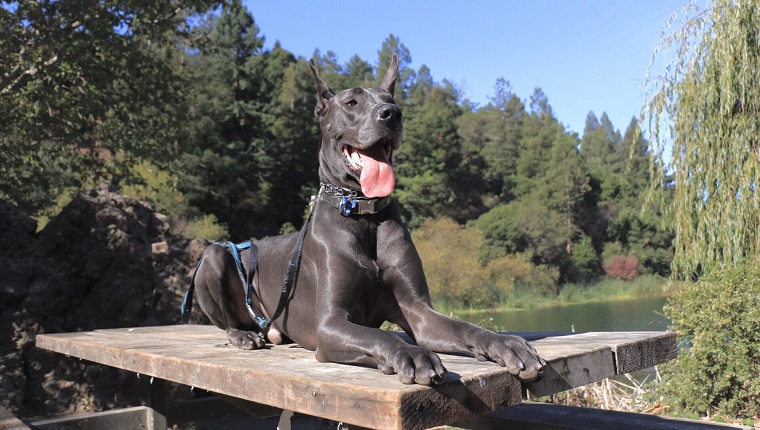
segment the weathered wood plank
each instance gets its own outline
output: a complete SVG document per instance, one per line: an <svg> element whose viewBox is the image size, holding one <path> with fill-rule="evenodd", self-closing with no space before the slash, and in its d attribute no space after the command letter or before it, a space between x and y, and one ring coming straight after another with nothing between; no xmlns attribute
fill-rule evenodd
<svg viewBox="0 0 760 430"><path fill-rule="evenodd" d="M433 388L400 384L395 375L384 375L376 370L330 363L318 363L311 352L297 346L287 345L254 351L241 351L229 344L223 331L210 326L174 326L168 327L104 330L90 332L38 336L37 345L42 348L143 374L181 383L243 399L303 413L373 428L425 428L444 423L454 417L461 419L521 402L520 382L491 363L481 363L468 357L447 356L444 362L450 372L445 385Z"/></svg>
<svg viewBox="0 0 760 430"><path fill-rule="evenodd" d="M669 332L592 332L578 335L588 342L609 346L615 354L616 360L616 374L624 374L647 368L675 359L677 355L676 338L675 333Z"/></svg>
<svg viewBox="0 0 760 430"><path fill-rule="evenodd" d="M576 336L561 336L559 337L549 337L531 342L538 352L549 364L545 369L543 377L537 381L524 384L527 390L534 396L545 396L564 391L596 381L615 376L614 356L609 346L590 343L582 340L578 340Z"/></svg>
<svg viewBox="0 0 760 430"><path fill-rule="evenodd" d="M29 427L16 417L12 413L0 405L0 430L29 430Z"/></svg>
<svg viewBox="0 0 760 430"><path fill-rule="evenodd" d="M74 414L63 417L37 421L32 423L35 429L42 430L86 430L109 429L137 430L144 429L158 429L151 425L151 417L153 412L150 408L143 406L135 407L94 413L80 414Z"/></svg>
<svg viewBox="0 0 760 430"><path fill-rule="evenodd" d="M518 380L496 365L456 355L440 355L449 372L445 384L437 387L406 386L400 383L395 375L385 375L373 369L329 363L317 363L312 352L294 345L282 345L255 351L242 351L230 345L224 332L212 326L164 326L49 335L38 335L37 347L144 374L275 407L367 427L389 429L413 429L445 424L520 403L522 390ZM524 334L549 363L543 380L525 386L535 395L552 394L612 376L625 363L624 368L635 367L637 363L649 363L670 355L651 350L655 345L670 348L666 340L658 340L662 332L629 335L616 333L596 336L592 334L538 333ZM651 354L656 357L637 357L637 354Z"/></svg>
<svg viewBox="0 0 760 430"><path fill-rule="evenodd" d="M617 375L628 373L657 365L674 359L676 355L676 338L674 333L664 332L591 332L574 334L562 333L548 335L541 333L517 333L530 341L550 364L541 381L525 384L531 394L537 396L549 395L584 385ZM573 351L580 356L568 361ZM605 354L607 349L611 350L611 355Z"/></svg>

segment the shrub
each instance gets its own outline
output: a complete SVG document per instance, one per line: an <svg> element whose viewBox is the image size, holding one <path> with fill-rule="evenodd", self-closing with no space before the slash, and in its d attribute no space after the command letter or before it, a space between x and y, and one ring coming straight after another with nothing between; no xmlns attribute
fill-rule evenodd
<svg viewBox="0 0 760 430"><path fill-rule="evenodd" d="M37 232L41 231L49 222L53 218L58 215L65 206L72 201L79 190L73 186L65 189L57 198L55 202L37 212L33 217L37 222Z"/></svg>
<svg viewBox="0 0 760 430"><path fill-rule="evenodd" d="M142 161L132 167L131 172L135 179L133 183L123 186L122 193L135 198L153 203L156 207L156 211L173 218L185 216L189 213L189 206L186 197L176 188L176 178L147 161Z"/></svg>
<svg viewBox="0 0 760 430"><path fill-rule="evenodd" d="M571 256L571 260L573 268L573 278L577 280L588 281L598 275L600 263L599 256L593 246L592 239L588 236L584 235L581 240L576 243Z"/></svg>
<svg viewBox="0 0 760 430"><path fill-rule="evenodd" d="M626 255L616 255L607 260L603 264L603 269L608 276L621 280L630 281L634 279L639 275L640 271L638 259L632 255L624 256Z"/></svg>
<svg viewBox="0 0 760 430"><path fill-rule="evenodd" d="M413 232L412 236L421 258L433 300L439 304L468 307L486 307L493 306L497 299L490 288L483 288L488 278L479 261L479 252L484 240L482 233L473 229L464 229L451 218L440 218L435 220L429 219L424 220L419 229Z"/></svg>
<svg viewBox="0 0 760 430"><path fill-rule="evenodd" d="M514 292L515 286L528 286L532 290L544 292L554 290L558 277L558 271L532 264L529 254L511 254L500 257L483 264L479 258L486 239L481 231L474 228L464 228L448 217L433 220L429 219L423 221L419 229L413 232L412 236L421 258L433 301L439 306L489 308L499 306L504 299Z"/></svg>
<svg viewBox="0 0 760 430"><path fill-rule="evenodd" d="M519 286L541 295L549 296L554 294L559 276L559 271L544 265L536 265L532 263L529 255L523 254L511 254L491 261L482 269L486 275L488 286L498 300L502 302Z"/></svg>
<svg viewBox="0 0 760 430"><path fill-rule="evenodd" d="M171 220L171 232L189 238L201 238L211 241L227 239L229 235L227 227L223 224L212 214L197 216L197 211L189 205L187 198L176 186L176 178L147 161L143 161L132 167L132 173L135 178L134 183L123 186L122 192L137 199L151 202L155 205L156 211L169 216Z"/></svg>
<svg viewBox="0 0 760 430"><path fill-rule="evenodd" d="M178 218L172 219L172 233L177 234L190 239L197 238L201 238L210 241L223 241L229 239L229 234L226 226L218 221L218 219L212 214L189 220L182 218Z"/></svg>
<svg viewBox="0 0 760 430"><path fill-rule="evenodd" d="M705 415L723 415L742 418L757 417L760 413L760 305L760 268L756 262L710 273L695 283L684 283L665 308L665 312L672 320L682 347L676 360L664 366L664 378L661 386L666 401L675 412Z"/></svg>

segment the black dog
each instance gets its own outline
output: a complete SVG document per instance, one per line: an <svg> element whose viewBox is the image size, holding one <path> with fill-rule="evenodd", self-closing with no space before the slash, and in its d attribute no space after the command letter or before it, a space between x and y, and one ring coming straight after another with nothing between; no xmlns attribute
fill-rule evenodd
<svg viewBox="0 0 760 430"><path fill-rule="evenodd" d="M435 353L467 353L481 360L492 360L524 380L533 380L540 376L545 363L522 338L497 334L466 322L453 320L433 310L420 258L401 219L398 206L390 197L396 183L390 156L401 144L403 132L402 113L393 98L399 60L394 55L389 70L379 86L373 89L355 88L336 93L322 80L312 61L311 66L318 88L316 112L322 131L322 140L319 152L319 174L322 184L302 233L268 238L241 252L234 246L210 246L204 253L194 280L200 305L215 325L226 330L230 341L243 350L264 347L265 338L274 343L281 343L284 335L308 349L316 351L316 360L375 366L387 374L398 373L401 383L442 384L446 370ZM386 320L399 325L417 344L410 345L394 334L377 328Z"/></svg>

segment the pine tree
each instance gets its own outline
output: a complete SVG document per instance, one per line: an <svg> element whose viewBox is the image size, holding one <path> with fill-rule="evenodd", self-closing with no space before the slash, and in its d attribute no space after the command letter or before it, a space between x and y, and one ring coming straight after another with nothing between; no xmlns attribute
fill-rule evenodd
<svg viewBox="0 0 760 430"><path fill-rule="evenodd" d="M277 101L276 118L272 129L273 139L270 145L271 156L277 161L277 172L270 191L272 197L271 210L282 223L289 223L296 227L300 225L310 195L315 193L319 185L318 170L318 154L321 136L317 120L314 115L315 93L314 79L306 61L300 60L289 64L283 76L280 95Z"/></svg>
<svg viewBox="0 0 760 430"><path fill-rule="evenodd" d="M638 118L633 117L625 132L621 146L623 159L625 164L625 168L623 172L623 176L627 181L630 187L630 193L629 197L631 200L629 206L639 209L643 206L646 191L651 184L651 159L649 151L649 143L644 136L639 124Z"/></svg>
<svg viewBox="0 0 760 430"><path fill-rule="evenodd" d="M573 255L573 244L580 230L576 224L579 210L578 206L582 201L583 195L588 189L587 179L581 158L577 148L579 143L576 135L558 131L552 147L548 173L545 178L546 184L546 201L549 207L565 215L566 235L565 249L568 256Z"/></svg>
<svg viewBox="0 0 760 430"><path fill-rule="evenodd" d="M361 86L366 88L371 86L375 80L375 74L372 66L366 61L362 59L356 54L349 59L344 68L344 72L353 84L349 86Z"/></svg>
<svg viewBox="0 0 760 430"><path fill-rule="evenodd" d="M515 194L518 198L526 196L536 191L548 170L548 164L551 158L551 149L558 131L562 130L561 125L556 118L546 96L540 88L536 88L531 99L531 114L525 116L522 137L518 150L518 156L516 168Z"/></svg>
<svg viewBox="0 0 760 430"><path fill-rule="evenodd" d="M445 81L431 89L423 104L413 110L413 116L405 120L405 138L400 150L394 156L399 177L397 195L410 225L415 228L423 218L435 216L447 216L461 222L479 215L481 209L480 194L483 188L479 174L468 161L469 154L463 148L457 130L457 117L462 113L458 101L458 93L451 83Z"/></svg>
<svg viewBox="0 0 760 430"><path fill-rule="evenodd" d="M411 67L412 58L409 49L401 42L399 37L390 34L383 42L381 48L378 52L378 61L377 70L386 70L390 64L392 55L395 53L399 59L398 76L395 88L395 92L394 99L404 110L406 101L410 94L416 78L416 73ZM381 72L376 78L375 86L378 84L383 75Z"/></svg>
<svg viewBox="0 0 760 430"><path fill-rule="evenodd" d="M268 132L274 117L270 115L271 97L276 96L262 81L265 68L256 58L262 54L263 40L252 16L240 2L234 2L195 31L208 37L199 37L199 50L197 56L188 60L188 67L194 67L198 77L196 82L196 110L188 125L192 130L183 160L185 176L182 186L191 203L205 213L214 213L220 221L228 226L232 238L249 237L269 232L274 228L261 221L254 224L251 219L268 219L257 215L266 213L271 200L267 192L277 168L268 153Z"/></svg>
<svg viewBox="0 0 760 430"><path fill-rule="evenodd" d="M493 106L498 111L497 122L491 124L487 131L488 139L482 150L481 154L488 164L487 175L491 176L495 182L496 190L502 201L506 202L514 198L514 187L517 174L516 163L518 155L518 150L522 136L523 121L526 114L524 104L513 92L510 83L502 78L498 80L495 86L495 95L490 100Z"/></svg>

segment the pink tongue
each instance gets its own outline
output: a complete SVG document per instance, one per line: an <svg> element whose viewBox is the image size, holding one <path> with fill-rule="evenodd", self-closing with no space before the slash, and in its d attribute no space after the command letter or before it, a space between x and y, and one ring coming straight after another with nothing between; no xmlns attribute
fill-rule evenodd
<svg viewBox="0 0 760 430"><path fill-rule="evenodd" d="M382 145L375 145L364 150L358 150L361 156L362 169L359 181L364 195L370 198L385 197L392 193L395 186L395 175L392 167L389 162L384 149Z"/></svg>

